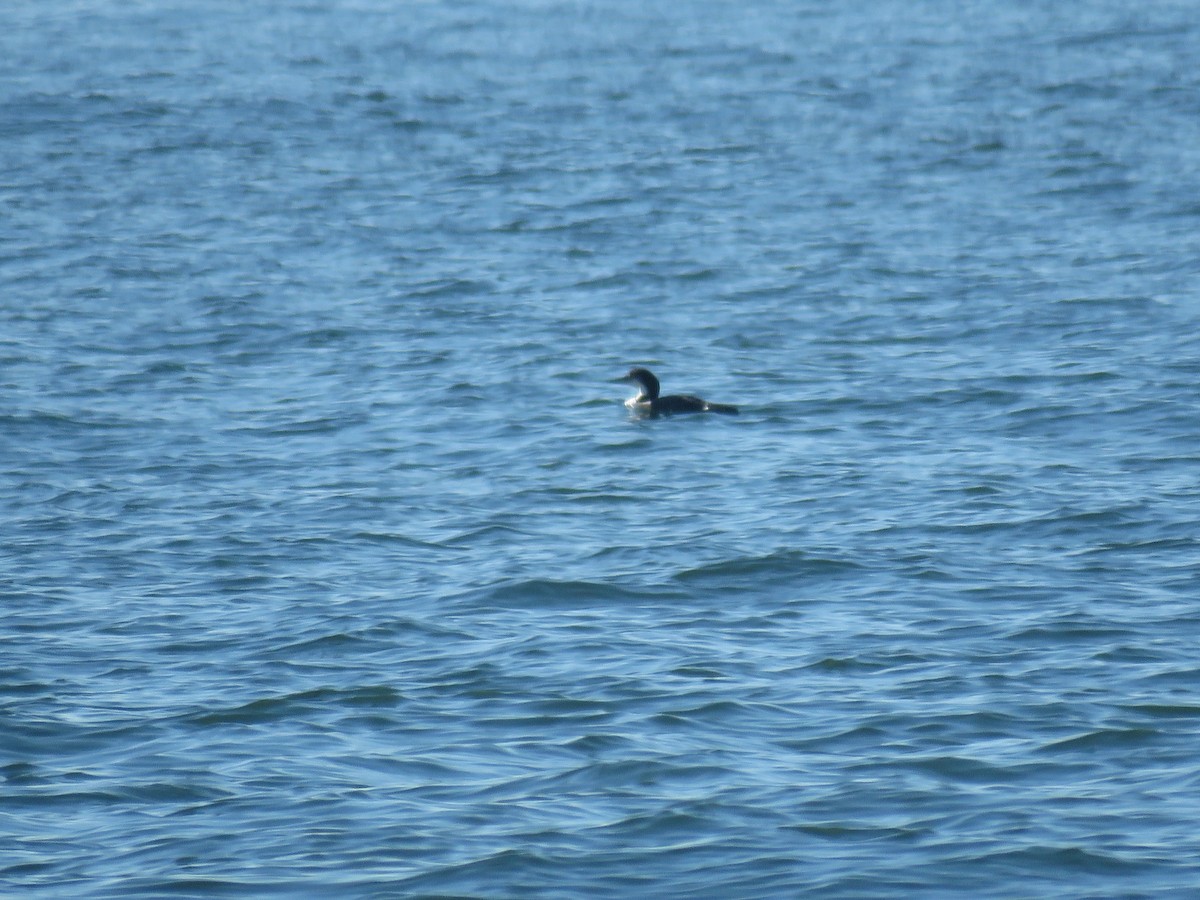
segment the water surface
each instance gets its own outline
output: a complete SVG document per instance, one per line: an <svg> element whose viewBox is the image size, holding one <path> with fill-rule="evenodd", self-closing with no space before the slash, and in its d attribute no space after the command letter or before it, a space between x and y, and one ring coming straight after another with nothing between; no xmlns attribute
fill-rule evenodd
<svg viewBox="0 0 1200 900"><path fill-rule="evenodd" d="M1198 687L1200 268L1200 33L1190 4L869 2L850 5L588 2L174 4L19 3L0 36L0 710L0 892L24 896L930 897L1143 896L1200 890ZM668 389L741 405L741 416L631 420L613 379L635 363L652 367Z"/></svg>

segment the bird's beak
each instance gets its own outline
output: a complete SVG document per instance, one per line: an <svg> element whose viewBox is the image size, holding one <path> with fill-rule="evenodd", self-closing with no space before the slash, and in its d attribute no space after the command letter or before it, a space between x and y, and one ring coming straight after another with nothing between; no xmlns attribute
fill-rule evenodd
<svg viewBox="0 0 1200 900"><path fill-rule="evenodd" d="M627 374L614 379L612 379L612 383L623 383L628 382L634 380Z"/></svg>

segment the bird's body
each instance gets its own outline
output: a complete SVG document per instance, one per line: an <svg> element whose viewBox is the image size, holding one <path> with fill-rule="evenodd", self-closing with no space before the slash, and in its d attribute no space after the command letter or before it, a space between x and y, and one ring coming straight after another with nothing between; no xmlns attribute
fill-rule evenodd
<svg viewBox="0 0 1200 900"><path fill-rule="evenodd" d="M660 396L660 385L658 380L648 369L634 366L621 380L638 382L640 389L638 395L627 400L625 404L631 411L646 416L669 415L687 413L714 412L735 415L739 412L737 406L713 403L692 395L672 395Z"/></svg>

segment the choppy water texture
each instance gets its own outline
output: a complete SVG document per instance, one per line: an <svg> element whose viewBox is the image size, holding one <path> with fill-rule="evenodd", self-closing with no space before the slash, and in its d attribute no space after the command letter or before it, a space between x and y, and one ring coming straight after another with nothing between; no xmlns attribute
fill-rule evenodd
<svg viewBox="0 0 1200 900"><path fill-rule="evenodd" d="M0 568L4 589L0 645L0 893L13 896L672 897L1146 896L1200 889L1200 544L1200 298L1200 23L1193 3L714 2L176 3L9 3L0 37ZM635 362L656 369L666 388L742 405L742 416L631 421L613 379Z"/></svg>

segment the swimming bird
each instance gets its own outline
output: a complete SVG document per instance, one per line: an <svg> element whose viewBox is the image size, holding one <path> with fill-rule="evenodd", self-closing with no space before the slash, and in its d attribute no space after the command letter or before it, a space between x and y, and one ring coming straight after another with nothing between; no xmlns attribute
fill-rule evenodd
<svg viewBox="0 0 1200 900"><path fill-rule="evenodd" d="M711 412L736 415L739 411L737 407L732 405L712 403L693 395L674 395L660 396L660 383L653 373L643 367L634 367L618 381L636 381L640 386L639 393L625 402L626 407L638 414L652 416L686 413Z"/></svg>

